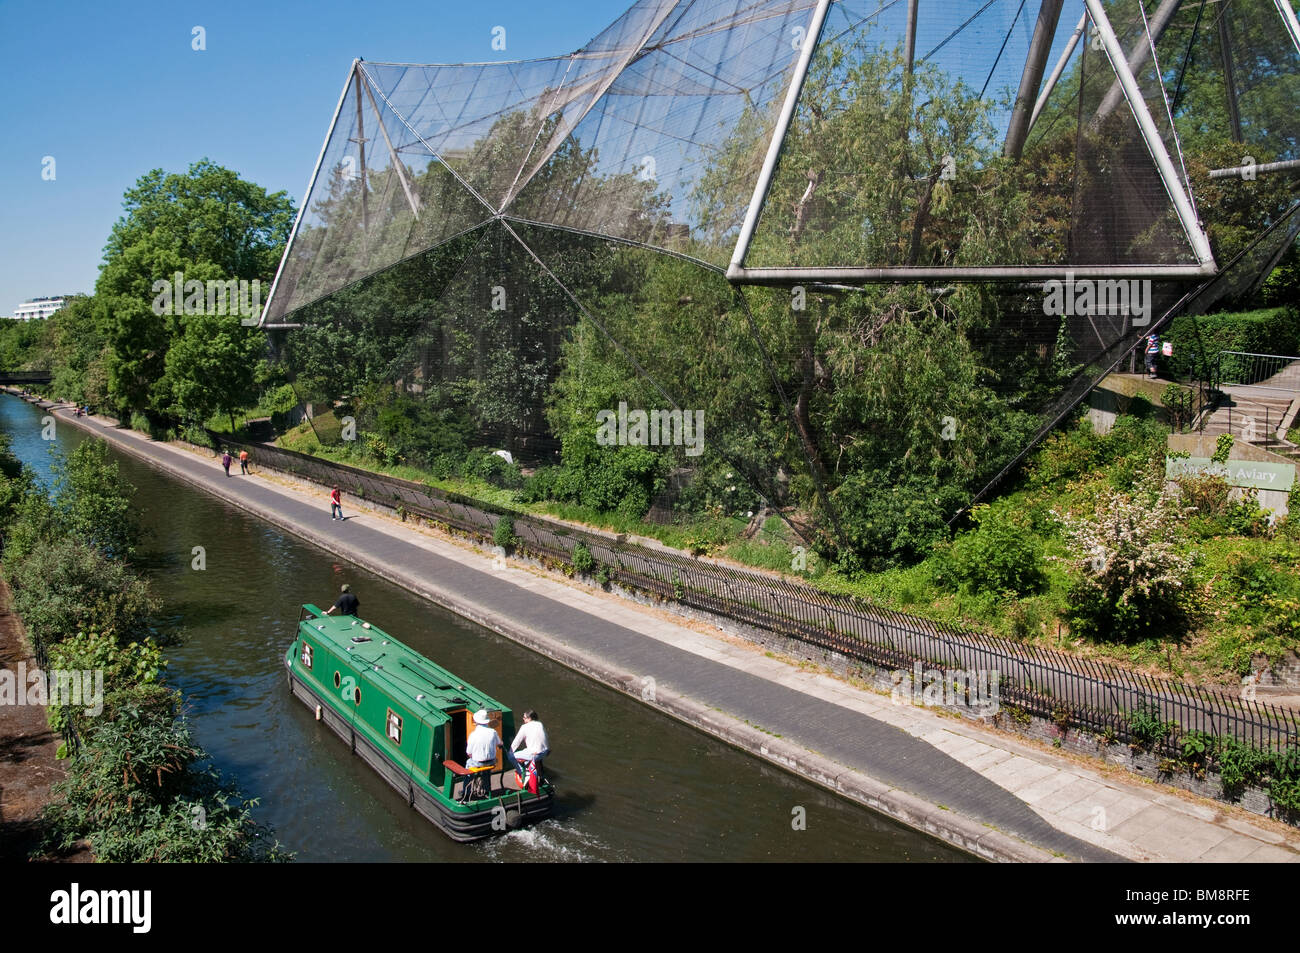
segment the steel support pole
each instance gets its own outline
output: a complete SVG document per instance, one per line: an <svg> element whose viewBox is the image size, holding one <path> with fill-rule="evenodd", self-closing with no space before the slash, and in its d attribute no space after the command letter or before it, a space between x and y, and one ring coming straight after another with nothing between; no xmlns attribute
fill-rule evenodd
<svg viewBox="0 0 1300 953"><path fill-rule="evenodd" d="M1004 155L1018 160L1022 154L1032 112L1032 103L1036 102L1045 66L1057 28L1064 0L1042 0L1004 144Z"/></svg>
<svg viewBox="0 0 1300 953"><path fill-rule="evenodd" d="M317 179L332 135L335 129L347 96L348 90L361 61L355 58L339 98L333 117L314 167L292 228L285 246L281 261L274 278L259 323L259 327L264 327L265 315L268 313L295 238L307 208L308 202Z"/></svg>
<svg viewBox="0 0 1300 953"><path fill-rule="evenodd" d="M1032 113L1026 133L1033 128L1065 69L1076 47L1086 28L1087 16L1086 10L1068 41L1062 54L1044 86L1039 94Z"/></svg>
<svg viewBox="0 0 1300 953"><path fill-rule="evenodd" d="M382 115L379 110L370 88L370 84L366 83L365 90L375 116L376 124L379 128L390 155L390 159L398 176L406 198L415 218L419 220L419 205L418 198L413 192L406 176L404 167L382 120Z"/></svg>
<svg viewBox="0 0 1300 953"><path fill-rule="evenodd" d="M774 286L786 286L811 283L837 283L852 286L868 283L900 283L968 281L999 281L1041 282L1061 279L1067 265L946 267L940 266L900 266L875 268L847 266L817 267L769 267L747 268L734 265L728 269L727 278L735 283ZM1093 265L1068 267L1076 279L1119 279L1123 278L1184 280L1212 278L1217 272L1212 260L1201 265Z"/></svg>
<svg viewBox="0 0 1300 953"><path fill-rule="evenodd" d="M357 136L355 140L359 148L361 194L362 232L368 231L367 173L365 157L365 146L364 125L362 101L362 76L359 66L354 75L356 87Z"/></svg>
<svg viewBox="0 0 1300 953"><path fill-rule="evenodd" d="M915 50L915 44L918 16L918 6L919 0L908 0L907 21L907 29L904 54L905 72L910 76L914 70Z"/></svg>
<svg viewBox="0 0 1300 953"><path fill-rule="evenodd" d="M1158 43L1183 0L1163 0L1149 22L1150 43L1146 42L1145 32L1136 42L1126 61L1128 72L1135 76L1153 52L1153 46ZM1121 82L1117 80L1111 87L1099 106L1093 121L1098 126L1122 101L1124 93ZM1107 20L1107 29L1114 32ZM1097 22L1095 14L1093 20Z"/></svg>
<svg viewBox="0 0 1300 953"><path fill-rule="evenodd" d="M1228 110L1234 142L1239 143L1243 142L1243 137L1237 99L1234 64L1231 48L1231 38L1226 9L1219 11L1218 22L1218 31L1224 72L1226 105Z"/></svg>
<svg viewBox="0 0 1300 953"><path fill-rule="evenodd" d="M1106 14L1102 0L1084 0L1087 6L1136 121L1194 251L1198 262L1213 273L1215 266L1210 244L1170 157ZM1166 4L1177 4L1178 0L1166 0Z"/></svg>
<svg viewBox="0 0 1300 953"><path fill-rule="evenodd" d="M1247 174L1258 175L1285 171L1300 170L1300 160L1285 160L1281 161L1252 166L1231 167L1222 169L1210 170L1209 179L1219 179L1243 177Z"/></svg>
<svg viewBox="0 0 1300 953"><path fill-rule="evenodd" d="M831 0L818 0L782 107L742 225L727 273L740 269L749 248L761 209L766 197L782 146L806 78L810 62L820 37Z"/></svg>
<svg viewBox="0 0 1300 953"><path fill-rule="evenodd" d="M1297 15L1289 0L1274 0L1296 48L1298 54L1300 54L1300 20Z"/></svg>

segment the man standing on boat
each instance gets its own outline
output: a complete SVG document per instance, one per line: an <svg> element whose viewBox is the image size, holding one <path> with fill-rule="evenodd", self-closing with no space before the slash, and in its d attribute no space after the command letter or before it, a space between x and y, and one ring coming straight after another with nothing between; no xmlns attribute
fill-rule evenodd
<svg viewBox="0 0 1300 953"><path fill-rule="evenodd" d="M344 583L341 588L341 594L332 607L326 610L324 615L332 615L337 609L341 615L356 616L359 608L359 601L355 595L351 593L350 585Z"/></svg>

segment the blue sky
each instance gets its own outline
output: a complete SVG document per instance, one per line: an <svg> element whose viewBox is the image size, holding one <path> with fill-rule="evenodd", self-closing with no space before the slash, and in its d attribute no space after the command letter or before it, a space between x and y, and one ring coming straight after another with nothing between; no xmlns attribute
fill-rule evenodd
<svg viewBox="0 0 1300 953"><path fill-rule="evenodd" d="M205 156L272 191L285 190L300 203L352 59L407 62L494 61L561 54L581 46L627 8L631 0L437 2L316 0L312 2L43 2L0 0L0 56L7 65L7 88L0 111L6 129L0 154L0 316L8 316L19 302L35 296L92 291L108 232L121 214L122 193L153 167L178 172ZM506 27L506 51L492 50L492 29ZM195 25L206 30L206 50L191 49ZM41 178L45 156L54 157L54 180Z"/></svg>

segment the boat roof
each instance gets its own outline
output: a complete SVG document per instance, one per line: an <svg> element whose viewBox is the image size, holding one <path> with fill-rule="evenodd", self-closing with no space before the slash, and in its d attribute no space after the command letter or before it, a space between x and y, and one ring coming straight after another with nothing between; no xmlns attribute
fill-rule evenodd
<svg viewBox="0 0 1300 953"><path fill-rule="evenodd" d="M371 669L369 677L392 697L418 710L443 713L461 708L509 711L506 707L377 627L354 616L327 616L316 606L308 604L303 608L317 617L302 619L300 627L307 627L318 641L331 647L340 655L350 655L357 663Z"/></svg>

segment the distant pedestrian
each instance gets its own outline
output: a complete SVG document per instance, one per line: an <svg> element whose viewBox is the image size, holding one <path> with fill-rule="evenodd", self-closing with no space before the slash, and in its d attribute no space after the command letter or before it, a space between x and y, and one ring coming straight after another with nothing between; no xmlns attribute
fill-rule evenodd
<svg viewBox="0 0 1300 953"><path fill-rule="evenodd" d="M230 469L232 462L232 458L228 450L223 452L221 459L222 466L225 471L226 476L230 478Z"/></svg>
<svg viewBox="0 0 1300 953"><path fill-rule="evenodd" d="M339 488L336 484L332 490L330 497L331 501L331 518L342 520L343 516L341 506L341 496Z"/></svg>
<svg viewBox="0 0 1300 953"><path fill-rule="evenodd" d="M239 455L239 459L241 468L241 474L246 474L249 472L248 467L250 455L246 449L242 449Z"/></svg>
<svg viewBox="0 0 1300 953"><path fill-rule="evenodd" d="M1156 362L1161 350L1160 342L1158 336L1154 334L1149 334L1146 339L1145 360L1145 367L1147 375L1153 378L1157 376Z"/></svg>

